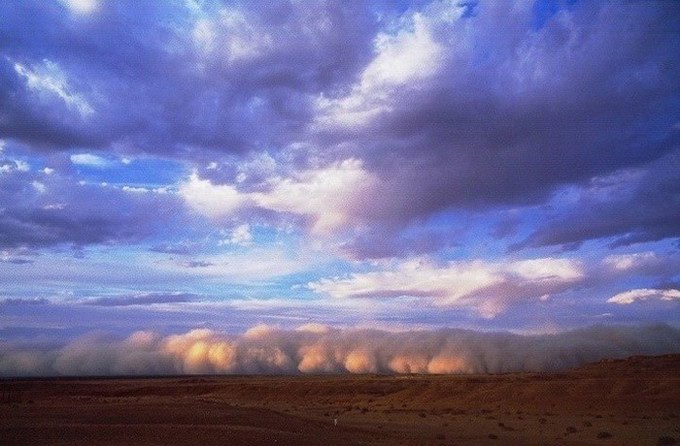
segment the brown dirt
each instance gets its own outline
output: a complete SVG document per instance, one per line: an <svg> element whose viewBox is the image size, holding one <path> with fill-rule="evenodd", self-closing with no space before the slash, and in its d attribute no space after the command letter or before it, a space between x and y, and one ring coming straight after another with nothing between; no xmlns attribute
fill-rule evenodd
<svg viewBox="0 0 680 446"><path fill-rule="evenodd" d="M16 379L0 381L0 444L177 445L446 445L511 444L648 445L680 443L680 354L657 357L637 357L619 361L605 361L562 374L530 374L435 376L428 375L386 376L216 377L64 379Z"/></svg>

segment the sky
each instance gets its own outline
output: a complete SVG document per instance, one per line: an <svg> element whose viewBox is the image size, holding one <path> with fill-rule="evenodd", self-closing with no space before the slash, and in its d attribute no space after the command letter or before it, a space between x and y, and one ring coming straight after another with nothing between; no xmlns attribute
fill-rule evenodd
<svg viewBox="0 0 680 446"><path fill-rule="evenodd" d="M527 342L580 347L567 364L611 354L680 351L680 3L674 1L444 0L363 1L91 0L5 0L0 7L0 348L0 374L141 372L151 371L504 371L529 365L456 362L449 353L452 343L477 355L502 331L521 352ZM383 353L396 343L413 353L420 343L436 349L429 357L404 361ZM147 356L142 365L127 360L130 351L180 358L185 366L164 366ZM69 369L73 353L115 358L81 370ZM329 353L327 344L356 345L369 332L376 343ZM583 352L591 347L581 329L603 340L599 354ZM546 347L531 368L554 367ZM628 339L620 351L604 329ZM304 359L310 351L325 358L310 368ZM250 359L225 365L226 350L237 356ZM417 342L402 337L416 329L424 338ZM262 344L277 350L262 360ZM446 368L432 361L444 354Z"/></svg>

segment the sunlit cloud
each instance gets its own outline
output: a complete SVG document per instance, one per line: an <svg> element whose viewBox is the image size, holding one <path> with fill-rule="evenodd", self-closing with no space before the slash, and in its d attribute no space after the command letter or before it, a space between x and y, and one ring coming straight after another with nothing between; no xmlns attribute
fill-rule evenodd
<svg viewBox="0 0 680 446"><path fill-rule="evenodd" d="M68 106L76 110L83 117L87 117L96 112L83 95L73 90L60 67L54 62L46 59L36 68L30 68L23 64L16 62L14 64L14 71L25 79L28 87L39 95L44 94L56 96Z"/></svg>
<svg viewBox="0 0 680 446"><path fill-rule="evenodd" d="M680 290L672 289L636 289L628 291L616 295L607 300L607 302L622 305L632 304L636 302L651 300L656 300L669 301L680 300Z"/></svg>
<svg viewBox="0 0 680 446"><path fill-rule="evenodd" d="M384 298L405 296L425 298L435 305L468 307L491 319L515 301L542 298L568 290L585 278L585 271L580 262L563 259L545 258L499 263L476 261L452 262L441 266L424 259L416 259L394 265L390 269L364 273L356 273L344 278L331 278L309 283L309 288L318 293L324 293L336 298Z"/></svg>
<svg viewBox="0 0 680 446"><path fill-rule="evenodd" d="M351 224L351 218L357 210L358 200L372 188L376 181L369 173L364 170L361 161L349 159L321 168L303 170L290 177L272 177L267 182L265 192L252 192L239 190L236 184L213 184L210 180L202 179L195 173L185 182L180 185L179 192L189 207L202 214L212 218L221 218L238 216L238 211L248 208L258 208L312 218L311 231L318 233L325 233Z"/></svg>
<svg viewBox="0 0 680 446"><path fill-rule="evenodd" d="M80 15L86 15L90 14L94 12L98 9L100 0L59 0L74 13Z"/></svg>
<svg viewBox="0 0 680 446"><path fill-rule="evenodd" d="M70 155L70 159L73 164L91 167L100 168L105 168L111 164L108 160L99 156L89 153L81 153L77 154Z"/></svg>

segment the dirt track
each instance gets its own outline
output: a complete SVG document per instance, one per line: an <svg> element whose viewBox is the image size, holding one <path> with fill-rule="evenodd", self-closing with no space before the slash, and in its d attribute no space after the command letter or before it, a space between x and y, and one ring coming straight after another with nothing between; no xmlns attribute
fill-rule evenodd
<svg viewBox="0 0 680 446"><path fill-rule="evenodd" d="M418 445L535 444L640 444L648 445L680 443L680 355L603 362L563 374L528 374L447 376L198 377L107 379L0 380L0 443L4 445L23 444L77 444L100 445L136 444L181 445L303 445L393 444Z"/></svg>

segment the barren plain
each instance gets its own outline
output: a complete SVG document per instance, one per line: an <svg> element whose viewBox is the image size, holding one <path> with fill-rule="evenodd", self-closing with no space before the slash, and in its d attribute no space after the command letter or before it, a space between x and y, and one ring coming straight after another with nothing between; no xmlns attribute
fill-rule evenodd
<svg viewBox="0 0 680 446"><path fill-rule="evenodd" d="M668 445L680 443L680 354L657 357L635 357L624 360L604 361L562 373L543 374L525 373L494 375L452 375L219 376L9 379L0 381L0 444L7 445L318 445L464 445L534 444L613 445Z"/></svg>

